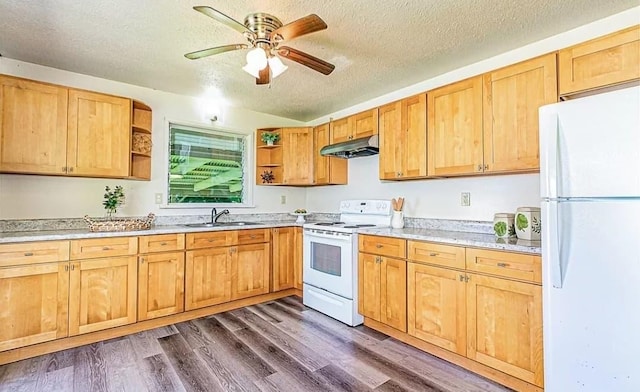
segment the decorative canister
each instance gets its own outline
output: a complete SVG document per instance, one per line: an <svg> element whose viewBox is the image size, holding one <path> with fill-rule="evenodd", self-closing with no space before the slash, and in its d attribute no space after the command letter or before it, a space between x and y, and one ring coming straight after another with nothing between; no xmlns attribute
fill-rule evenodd
<svg viewBox="0 0 640 392"><path fill-rule="evenodd" d="M494 216L494 226L493 226L496 237L501 238L506 238L511 237L516 235L515 231L514 220L515 214L509 213L495 213Z"/></svg>
<svg viewBox="0 0 640 392"><path fill-rule="evenodd" d="M536 207L521 207L517 209L515 216L515 225L517 237L520 239L536 241L539 241L541 237L541 227L540 208Z"/></svg>
<svg viewBox="0 0 640 392"><path fill-rule="evenodd" d="M391 221L391 227L394 228L403 228L404 226L403 212L401 211L393 211L393 213Z"/></svg>

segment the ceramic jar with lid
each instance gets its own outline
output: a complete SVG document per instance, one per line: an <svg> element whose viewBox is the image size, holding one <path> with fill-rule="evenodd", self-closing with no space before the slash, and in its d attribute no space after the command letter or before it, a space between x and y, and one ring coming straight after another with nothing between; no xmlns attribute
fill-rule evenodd
<svg viewBox="0 0 640 392"><path fill-rule="evenodd" d="M541 217L540 208L536 207L521 207L517 209L515 216L515 224L516 234L519 239L534 241L539 241L541 237Z"/></svg>
<svg viewBox="0 0 640 392"><path fill-rule="evenodd" d="M510 237L515 236L515 228L514 224L515 214L509 213L495 213L494 216L493 226L494 230L494 234L499 238L506 238Z"/></svg>

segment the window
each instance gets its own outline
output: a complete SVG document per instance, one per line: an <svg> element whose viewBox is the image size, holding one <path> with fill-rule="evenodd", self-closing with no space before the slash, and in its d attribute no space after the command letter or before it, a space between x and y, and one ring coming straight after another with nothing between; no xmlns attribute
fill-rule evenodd
<svg viewBox="0 0 640 392"><path fill-rule="evenodd" d="M199 207L203 204L210 205L245 206L250 205L250 183L247 170L249 166L247 153L250 136L216 129L201 128L170 123L169 128L169 157L168 202L170 206Z"/></svg>

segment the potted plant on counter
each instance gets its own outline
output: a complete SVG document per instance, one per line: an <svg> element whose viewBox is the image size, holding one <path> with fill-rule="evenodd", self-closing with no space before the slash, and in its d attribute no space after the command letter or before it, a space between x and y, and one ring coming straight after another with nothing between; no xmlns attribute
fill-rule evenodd
<svg viewBox="0 0 640 392"><path fill-rule="evenodd" d="M263 132L261 135L261 139L265 144L270 146L279 141L280 137L279 133L273 132Z"/></svg>

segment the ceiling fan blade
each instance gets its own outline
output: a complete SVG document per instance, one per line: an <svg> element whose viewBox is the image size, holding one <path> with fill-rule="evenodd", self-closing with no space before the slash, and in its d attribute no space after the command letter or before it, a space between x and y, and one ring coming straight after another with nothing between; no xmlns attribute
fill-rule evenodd
<svg viewBox="0 0 640 392"><path fill-rule="evenodd" d="M277 29L272 33L272 37L279 36L283 40L288 40L307 34L326 29L327 25L320 17L314 14L312 14L287 24Z"/></svg>
<svg viewBox="0 0 640 392"><path fill-rule="evenodd" d="M256 79L256 84L259 85L269 84L270 82L270 69L268 64L264 69L259 71L259 78Z"/></svg>
<svg viewBox="0 0 640 392"><path fill-rule="evenodd" d="M185 54L186 58L193 60L205 57L222 53L235 50L246 49L249 47L245 44L231 44L233 45L228 45L215 47L207 49L197 51Z"/></svg>
<svg viewBox="0 0 640 392"><path fill-rule="evenodd" d="M222 23L241 33L250 33L253 37L253 32L250 31L245 25L226 15L208 6L194 6L193 9L206 15L221 23Z"/></svg>
<svg viewBox="0 0 640 392"><path fill-rule="evenodd" d="M318 58L301 51L285 46L278 49L278 53L279 55L288 59L299 63L325 75L329 75L336 67L334 65Z"/></svg>

